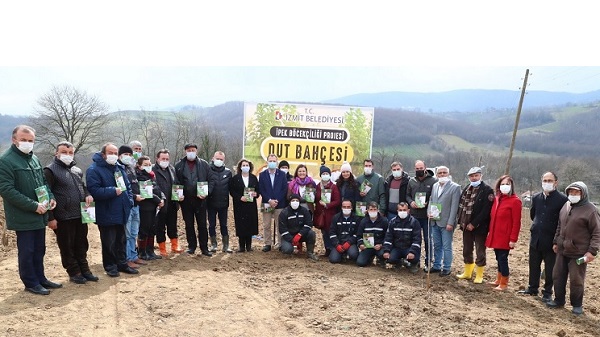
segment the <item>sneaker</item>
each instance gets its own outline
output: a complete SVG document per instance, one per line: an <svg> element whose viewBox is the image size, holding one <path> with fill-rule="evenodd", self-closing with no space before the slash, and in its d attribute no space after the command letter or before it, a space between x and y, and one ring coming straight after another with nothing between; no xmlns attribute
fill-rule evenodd
<svg viewBox="0 0 600 337"><path fill-rule="evenodd" d="M85 272L81 275L88 281L96 282L100 279L98 277L94 275L90 272Z"/></svg>
<svg viewBox="0 0 600 337"><path fill-rule="evenodd" d="M88 281L83 275L79 274L72 276L69 278L70 282L72 282L78 284L84 284Z"/></svg>
<svg viewBox="0 0 600 337"><path fill-rule="evenodd" d="M583 314L583 310L582 306L576 306L578 307L573 307L572 309L572 313L578 316Z"/></svg>

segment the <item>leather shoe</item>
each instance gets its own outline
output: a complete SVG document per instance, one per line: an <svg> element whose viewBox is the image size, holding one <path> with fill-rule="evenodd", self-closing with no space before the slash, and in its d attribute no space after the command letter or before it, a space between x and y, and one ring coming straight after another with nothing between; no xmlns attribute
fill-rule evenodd
<svg viewBox="0 0 600 337"><path fill-rule="evenodd" d="M550 294L543 294L542 298L541 299L542 302L547 303L551 301L552 301L552 295Z"/></svg>
<svg viewBox="0 0 600 337"><path fill-rule="evenodd" d="M47 280L46 281L40 282L40 285L47 289L55 289L62 288L62 284L58 283L54 283L54 282Z"/></svg>
<svg viewBox="0 0 600 337"><path fill-rule="evenodd" d="M99 278L91 273L92 272L86 272L82 273L82 275L87 281L91 281L96 282L100 279Z"/></svg>
<svg viewBox="0 0 600 337"><path fill-rule="evenodd" d="M110 270L106 272L107 275L111 277L119 277L120 275L119 271L115 270Z"/></svg>
<svg viewBox="0 0 600 337"><path fill-rule="evenodd" d="M207 256L208 257L212 257L213 255L210 251L206 250L202 251L201 250L201 255Z"/></svg>
<svg viewBox="0 0 600 337"><path fill-rule="evenodd" d="M34 287L26 287L25 290L38 295L49 295L50 293L50 291L42 286L43 285L39 284Z"/></svg>
<svg viewBox="0 0 600 337"><path fill-rule="evenodd" d="M271 245L265 245L262 250L263 252L267 252L271 251L272 247L271 249Z"/></svg>
<svg viewBox="0 0 600 337"><path fill-rule="evenodd" d="M448 270L442 270L439 274L440 277L443 277L448 276L452 273Z"/></svg>
<svg viewBox="0 0 600 337"><path fill-rule="evenodd" d="M579 307L573 307L572 309L572 313L578 316L583 314L583 310L582 306L577 306Z"/></svg>
<svg viewBox="0 0 600 337"><path fill-rule="evenodd" d="M133 262L139 265L147 265L147 262L146 262L138 257L137 259L136 257L136 259L131 262Z"/></svg>
<svg viewBox="0 0 600 337"><path fill-rule="evenodd" d="M70 282L72 282L78 284L84 284L88 281L87 280L82 274L78 274L70 277Z"/></svg>
<svg viewBox="0 0 600 337"><path fill-rule="evenodd" d="M132 261L127 261L127 265L132 268L135 269L139 268L141 266Z"/></svg>
<svg viewBox="0 0 600 337"><path fill-rule="evenodd" d="M127 274L139 274L139 271L129 266L126 267L118 269L120 270L118 271L123 272Z"/></svg>
<svg viewBox="0 0 600 337"><path fill-rule="evenodd" d="M537 296L538 294L538 292L533 290L529 288L526 289L517 291L517 294L524 295Z"/></svg>
<svg viewBox="0 0 600 337"><path fill-rule="evenodd" d="M436 268L431 268L429 271L429 273L437 273L441 272L441 270Z"/></svg>
<svg viewBox="0 0 600 337"><path fill-rule="evenodd" d="M564 306L564 304L558 304L553 300L551 301L546 303L546 306L549 308L555 309L556 308L563 308Z"/></svg>

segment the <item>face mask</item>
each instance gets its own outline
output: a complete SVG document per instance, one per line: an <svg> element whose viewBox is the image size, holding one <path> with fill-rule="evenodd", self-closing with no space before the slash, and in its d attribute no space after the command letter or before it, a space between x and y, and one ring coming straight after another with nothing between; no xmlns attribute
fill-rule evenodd
<svg viewBox="0 0 600 337"><path fill-rule="evenodd" d="M73 160L73 156L61 154L59 158L59 160L63 162L66 166L70 165Z"/></svg>
<svg viewBox="0 0 600 337"><path fill-rule="evenodd" d="M367 175L371 175L373 170L371 167L365 167L364 170L364 174Z"/></svg>
<svg viewBox="0 0 600 337"><path fill-rule="evenodd" d="M351 214L352 210L353 209L349 209L343 208L342 211L343 215L348 216Z"/></svg>
<svg viewBox="0 0 600 337"><path fill-rule="evenodd" d="M106 162L110 165L115 165L118 159L118 156L116 155L107 155L106 158Z"/></svg>
<svg viewBox="0 0 600 337"><path fill-rule="evenodd" d="M321 177L321 178L324 182L328 182L330 179L330 175L328 174L323 174Z"/></svg>
<svg viewBox="0 0 600 337"><path fill-rule="evenodd" d="M474 181L474 182L472 181L470 182L470 186L474 187L478 187L480 185L481 181L482 180L477 180L479 181Z"/></svg>
<svg viewBox="0 0 600 337"><path fill-rule="evenodd" d="M195 160L197 156L196 152L187 152L186 154L187 160L192 161L194 161Z"/></svg>
<svg viewBox="0 0 600 337"><path fill-rule="evenodd" d="M292 201L291 203L290 201L290 205L294 210L298 209L299 205L300 205L299 201Z"/></svg>
<svg viewBox="0 0 600 337"><path fill-rule="evenodd" d="M140 159L138 158L142 156L142 152L135 152L133 153L133 157L135 160Z"/></svg>
<svg viewBox="0 0 600 337"><path fill-rule="evenodd" d="M398 216L402 219L403 219L407 218L408 214L408 212L406 211L398 211Z"/></svg>
<svg viewBox="0 0 600 337"><path fill-rule="evenodd" d="M243 173L248 173L250 171L250 167L248 166L242 166L241 169Z"/></svg>
<svg viewBox="0 0 600 337"><path fill-rule="evenodd" d="M280 169L281 171L287 174L289 171L289 169Z"/></svg>
<svg viewBox="0 0 600 337"><path fill-rule="evenodd" d="M438 181L442 184L444 184L450 181L450 178L448 177L442 177L438 178Z"/></svg>
<svg viewBox="0 0 600 337"><path fill-rule="evenodd" d="M554 190L554 184L552 183L542 183L542 187L543 191L548 192L550 192Z"/></svg>
<svg viewBox="0 0 600 337"><path fill-rule="evenodd" d="M372 218L376 218L378 214L378 212L376 211L370 211L368 212L371 219Z"/></svg>
<svg viewBox="0 0 600 337"><path fill-rule="evenodd" d="M416 170L415 173L416 177L424 177L425 175L425 171Z"/></svg>
<svg viewBox="0 0 600 337"><path fill-rule="evenodd" d="M121 155L120 160L121 158L121 162L122 162L126 165L133 166L134 162L135 164L134 158L128 155Z"/></svg>
<svg viewBox="0 0 600 337"><path fill-rule="evenodd" d="M569 194L568 199L571 203L571 204L575 204L579 202L581 199L582 198L578 195L570 195Z"/></svg>
<svg viewBox="0 0 600 337"><path fill-rule="evenodd" d="M268 169L276 169L277 167L277 162L268 162Z"/></svg>
<svg viewBox="0 0 600 337"><path fill-rule="evenodd" d="M142 169L148 173L151 173L149 172L153 169L152 168L151 166L143 166Z"/></svg>
<svg viewBox="0 0 600 337"><path fill-rule="evenodd" d="M18 142L18 144L17 148L22 152L26 154L29 154L33 149L34 143L32 142Z"/></svg>
<svg viewBox="0 0 600 337"><path fill-rule="evenodd" d="M501 193L506 195L510 193L511 189L511 185L500 185L500 189L499 187Z"/></svg>
<svg viewBox="0 0 600 337"><path fill-rule="evenodd" d="M396 171L392 171L392 174L394 178L398 178L402 177L403 172L402 170L398 170Z"/></svg>
<svg viewBox="0 0 600 337"><path fill-rule="evenodd" d="M216 159L214 161L213 159L213 164L217 167L222 167L224 163L222 160Z"/></svg>
<svg viewBox="0 0 600 337"><path fill-rule="evenodd" d="M159 166L164 169L167 169L165 168L169 167L170 162L168 161L161 161L160 163L159 161Z"/></svg>

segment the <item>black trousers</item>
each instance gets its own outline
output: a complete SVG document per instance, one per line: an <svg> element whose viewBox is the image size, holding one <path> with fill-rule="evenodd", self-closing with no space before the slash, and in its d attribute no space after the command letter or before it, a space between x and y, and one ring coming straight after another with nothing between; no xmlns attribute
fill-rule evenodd
<svg viewBox="0 0 600 337"><path fill-rule="evenodd" d="M155 232L156 216L156 210L152 209L148 210L142 210L141 207L139 211L140 215L140 226L138 236L138 240L144 240L149 237L153 237Z"/></svg>
<svg viewBox="0 0 600 337"><path fill-rule="evenodd" d="M159 244L166 241L165 230L166 227L166 235L171 239L178 238L177 223L177 209L173 204L169 204L167 209L163 208L159 213L157 218L156 229L156 240Z"/></svg>
<svg viewBox="0 0 600 337"><path fill-rule="evenodd" d="M535 249L530 246L529 251L529 289L537 292L539 287L542 261L544 262L544 270L545 276L543 294L548 295L552 295L553 283L553 278L552 278L554 266L556 261L556 255L552 249L546 250L539 250Z"/></svg>
<svg viewBox="0 0 600 337"><path fill-rule="evenodd" d="M208 251L208 240L207 219L206 202L194 197L186 197L181 204L182 214L185 224L186 237L188 245L188 249L193 252L199 246L202 252ZM196 236L196 228L195 224L197 224L197 230L198 234Z"/></svg>
<svg viewBox="0 0 600 337"><path fill-rule="evenodd" d="M47 280L44 273L44 268L43 261L46 247L45 244L45 227L44 229L21 231L16 231L18 255L18 263L19 275L24 285L29 288L34 287Z"/></svg>
<svg viewBox="0 0 600 337"><path fill-rule="evenodd" d="M73 276L82 273L90 272L89 265L87 259L87 253L89 246L87 235L88 235L88 225L82 222L80 217L76 219L57 221L57 230L54 230L61 257L61 261L69 276Z"/></svg>
<svg viewBox="0 0 600 337"><path fill-rule="evenodd" d="M102 260L105 271L114 271L128 267L126 263L125 246L126 242L125 229L125 225L98 225L99 229L102 249Z"/></svg>

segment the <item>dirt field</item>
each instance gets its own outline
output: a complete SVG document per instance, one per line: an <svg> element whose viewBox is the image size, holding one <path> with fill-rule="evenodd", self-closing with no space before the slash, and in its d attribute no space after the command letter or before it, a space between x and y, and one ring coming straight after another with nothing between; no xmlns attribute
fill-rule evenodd
<svg viewBox="0 0 600 337"><path fill-rule="evenodd" d="M529 238L529 221L525 221L518 246L509 258L511 277L508 291L499 294L486 284L478 285L454 277L462 268L460 230L455 233L453 276L442 278L435 274L430 275L431 288L427 289L427 275L422 272L412 276L405 268L399 272L375 267L359 268L354 265L331 265L323 256L319 262L310 262L304 254L286 258L277 252L262 253L260 240L254 241L255 252L229 254L220 252L211 258L196 256L177 255L142 266L139 275L123 275L111 279L102 270L99 236L96 225L90 225L89 239L90 243L89 258L93 272L101 278L99 282L82 285L71 283L61 265L54 233L48 229L45 271L49 279L63 283L63 288L55 290L47 297L26 293L18 276L14 233L10 232L9 247L0 247L0 336L266 336L584 336L600 336L600 268L595 261L588 269L584 306L585 314L581 317L572 316L569 305L561 310L548 310L538 298L518 296L516 291L527 286L527 245ZM488 265L485 282L496 276L496 262L492 251L488 250ZM180 224L181 240L185 244L183 224ZM237 238L232 236L233 248L237 250Z"/></svg>

